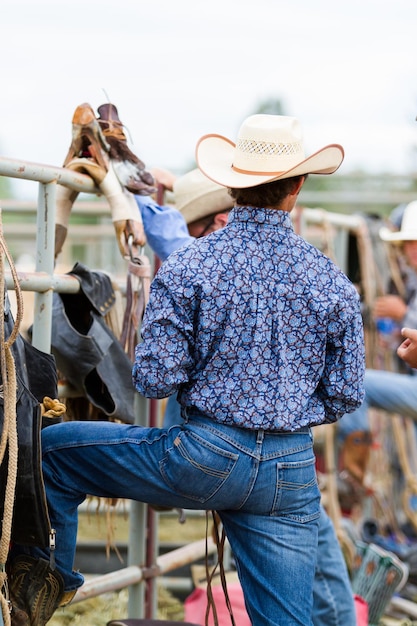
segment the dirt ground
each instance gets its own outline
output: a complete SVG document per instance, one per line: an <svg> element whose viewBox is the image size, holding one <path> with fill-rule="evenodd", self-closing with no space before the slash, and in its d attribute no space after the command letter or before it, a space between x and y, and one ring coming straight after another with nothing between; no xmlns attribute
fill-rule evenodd
<svg viewBox="0 0 417 626"><path fill-rule="evenodd" d="M127 611L128 593L126 589L118 593L106 594L80 603L57 610L52 619L48 622L48 626L106 626L107 622L113 619L127 618ZM158 613L157 618L163 620L170 620L182 621L184 617L183 605L164 588L159 587L158 592Z"/></svg>

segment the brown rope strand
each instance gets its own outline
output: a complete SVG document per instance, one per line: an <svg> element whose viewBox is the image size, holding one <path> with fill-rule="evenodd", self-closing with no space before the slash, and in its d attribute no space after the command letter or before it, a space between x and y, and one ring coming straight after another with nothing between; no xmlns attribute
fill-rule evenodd
<svg viewBox="0 0 417 626"><path fill-rule="evenodd" d="M17 392L15 363L11 350L11 346L18 336L20 324L23 316L23 300L15 267L6 245L3 235L2 223L0 218L0 244L1 248L0 259L0 364L3 387L4 409L4 421L0 447L0 464L3 460L6 448L8 445L8 468L5 492L4 513L2 523L0 542L0 600L3 619L5 626L11 625L6 568L6 563L10 544L15 490L17 477L18 455L17 423L16 412L16 396ZM8 259L15 285L17 308L17 316L11 335L6 340L5 336L4 313L4 306L6 289L4 271L4 256Z"/></svg>

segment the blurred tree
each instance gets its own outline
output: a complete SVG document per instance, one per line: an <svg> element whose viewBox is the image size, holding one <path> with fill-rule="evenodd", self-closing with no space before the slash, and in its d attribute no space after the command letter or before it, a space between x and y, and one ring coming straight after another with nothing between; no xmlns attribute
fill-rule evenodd
<svg viewBox="0 0 417 626"><path fill-rule="evenodd" d="M281 99L272 97L270 97L262 101L261 101L257 108L256 113L259 114L284 115L287 115L285 108Z"/></svg>

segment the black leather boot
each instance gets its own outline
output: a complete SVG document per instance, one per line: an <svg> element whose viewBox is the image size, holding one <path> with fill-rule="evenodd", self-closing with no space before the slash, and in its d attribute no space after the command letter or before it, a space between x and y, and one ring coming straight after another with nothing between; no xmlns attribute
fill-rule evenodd
<svg viewBox="0 0 417 626"><path fill-rule="evenodd" d="M60 574L50 568L48 561L41 559L37 559L25 554L16 557L10 565L9 572L10 598L12 607L11 616L11 626L44 626L50 619L55 611L61 604L64 597L64 583Z"/></svg>

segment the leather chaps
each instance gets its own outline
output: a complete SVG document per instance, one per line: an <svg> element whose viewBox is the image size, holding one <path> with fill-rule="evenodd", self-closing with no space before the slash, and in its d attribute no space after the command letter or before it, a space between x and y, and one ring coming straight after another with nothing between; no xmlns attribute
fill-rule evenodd
<svg viewBox="0 0 417 626"><path fill-rule="evenodd" d="M16 398L16 409L18 448L18 463L11 536L12 541L24 545L47 547L49 543L50 525L42 476L40 434L42 426L42 417L41 404L46 396L50 398L57 398L57 371L53 355L39 351L19 334L12 345L11 350L15 364L17 389ZM8 449L7 447L0 468L0 514L3 521L4 513L5 491L8 472ZM4 322L6 337L10 335L14 326L14 321L6 291L5 297ZM4 410L4 398L2 393L0 400L0 428L3 433L5 415Z"/></svg>

